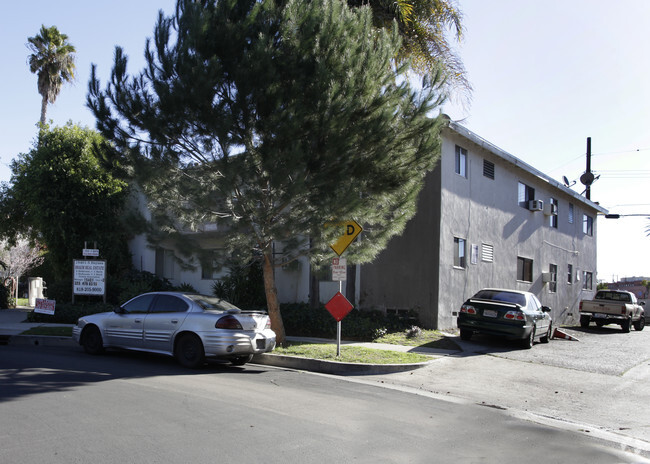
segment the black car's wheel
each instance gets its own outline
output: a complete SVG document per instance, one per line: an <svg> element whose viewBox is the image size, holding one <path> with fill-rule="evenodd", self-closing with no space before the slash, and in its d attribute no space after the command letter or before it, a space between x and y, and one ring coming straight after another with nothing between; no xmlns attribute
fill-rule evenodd
<svg viewBox="0 0 650 464"><path fill-rule="evenodd" d="M604 326L605 325L605 321L601 320L597 320L596 322L596 326L600 328Z"/></svg>
<svg viewBox="0 0 650 464"><path fill-rule="evenodd" d="M473 334L471 330L467 329L460 329L460 336L461 340L467 341L471 340L471 338Z"/></svg>
<svg viewBox="0 0 650 464"><path fill-rule="evenodd" d="M81 339L81 343L86 353L94 355L100 354L104 352L103 340L99 328L93 325L85 328L82 333Z"/></svg>
<svg viewBox="0 0 650 464"><path fill-rule="evenodd" d="M632 325L631 318L628 318L621 323L621 326L622 332L627 333L629 333L631 330Z"/></svg>
<svg viewBox="0 0 650 464"><path fill-rule="evenodd" d="M645 325L645 316L643 315L642 314L638 321L634 323L634 327L636 331L642 331Z"/></svg>
<svg viewBox="0 0 650 464"><path fill-rule="evenodd" d="M551 325L550 323L547 331L545 335L540 338L540 342L543 343L549 343L550 339L552 336L553 331L552 327L552 323Z"/></svg>
<svg viewBox="0 0 650 464"><path fill-rule="evenodd" d="M247 355L243 356L240 356L233 358L230 359L230 363L234 366L242 366L251 361L253 357L253 355Z"/></svg>
<svg viewBox="0 0 650 464"><path fill-rule="evenodd" d="M533 327L530 333L526 338L522 340L522 347L525 349L529 349L533 347L535 335L535 327Z"/></svg>
<svg viewBox="0 0 650 464"><path fill-rule="evenodd" d="M187 368L195 369L203 366L205 362L205 356L203 344L198 336L190 333L186 333L181 335L177 341L174 354L178 362L183 366Z"/></svg>
<svg viewBox="0 0 650 464"><path fill-rule="evenodd" d="M582 315L580 318L580 326L583 328L587 328L589 325L591 318L589 315Z"/></svg>

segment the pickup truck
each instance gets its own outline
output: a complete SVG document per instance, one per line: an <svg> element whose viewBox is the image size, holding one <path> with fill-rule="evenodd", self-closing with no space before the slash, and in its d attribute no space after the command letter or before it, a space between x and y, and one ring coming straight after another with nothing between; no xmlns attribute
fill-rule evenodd
<svg viewBox="0 0 650 464"><path fill-rule="evenodd" d="M620 325L623 332L630 332L632 324L637 331L643 330L645 323L645 315L644 302L638 303L634 294L630 292L613 290L599 290L596 294L593 300L585 300L581 301L579 306L581 327L587 328L592 320L599 327L612 323Z"/></svg>

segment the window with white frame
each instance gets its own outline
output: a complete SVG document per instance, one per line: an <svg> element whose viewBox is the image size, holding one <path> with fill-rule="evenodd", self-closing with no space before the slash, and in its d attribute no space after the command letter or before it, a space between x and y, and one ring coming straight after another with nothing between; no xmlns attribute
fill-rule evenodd
<svg viewBox="0 0 650 464"><path fill-rule="evenodd" d="M568 264L567 269L567 284L572 284L573 282L573 266L572 264Z"/></svg>
<svg viewBox="0 0 650 464"><path fill-rule="evenodd" d="M557 265L555 264L549 264L550 281L549 282L549 292L554 293L558 292L557 291Z"/></svg>
<svg viewBox="0 0 650 464"><path fill-rule="evenodd" d="M484 159L483 162L483 173L484 177L494 180L495 178L495 167L494 163Z"/></svg>
<svg viewBox="0 0 650 464"><path fill-rule="evenodd" d="M455 173L463 177L467 178L467 150L459 146L455 146Z"/></svg>
<svg viewBox="0 0 650 464"><path fill-rule="evenodd" d="M550 198L549 201L550 206L551 210L551 214L549 217L549 226L553 228L558 228L558 200L554 198Z"/></svg>
<svg viewBox="0 0 650 464"><path fill-rule="evenodd" d="M454 267L465 268L466 266L466 240L458 237L454 237Z"/></svg>
<svg viewBox="0 0 650 464"><path fill-rule="evenodd" d="M173 250L161 248L157 248L155 255L155 274L159 277L169 279L174 279L174 269L175 259Z"/></svg>
<svg viewBox="0 0 650 464"><path fill-rule="evenodd" d="M210 256L206 258L201 261L201 278L204 280L217 280L222 273L222 269L223 255L224 250L220 249L215 249L210 252Z"/></svg>
<svg viewBox="0 0 650 464"><path fill-rule="evenodd" d="M525 282L533 282L533 260L528 258L521 257L517 257L517 280Z"/></svg>
<svg viewBox="0 0 650 464"><path fill-rule="evenodd" d="M582 288L586 290L592 290L593 288L593 272L583 271L583 284Z"/></svg>
<svg viewBox="0 0 650 464"><path fill-rule="evenodd" d="M593 217L585 214L583 216L583 232L584 234L589 236L593 236Z"/></svg>

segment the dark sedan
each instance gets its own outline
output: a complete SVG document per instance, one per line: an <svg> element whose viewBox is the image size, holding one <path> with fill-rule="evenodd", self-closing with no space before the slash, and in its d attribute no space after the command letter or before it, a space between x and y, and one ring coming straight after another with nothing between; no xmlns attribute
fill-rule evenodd
<svg viewBox="0 0 650 464"><path fill-rule="evenodd" d="M535 295L529 292L500 289L482 289L463 304L458 315L457 322L462 340L470 340L474 333L481 333L502 336L508 339L521 340L523 348L531 348L536 339L543 343L548 343L552 334L552 321L550 315L551 308L542 305Z"/></svg>

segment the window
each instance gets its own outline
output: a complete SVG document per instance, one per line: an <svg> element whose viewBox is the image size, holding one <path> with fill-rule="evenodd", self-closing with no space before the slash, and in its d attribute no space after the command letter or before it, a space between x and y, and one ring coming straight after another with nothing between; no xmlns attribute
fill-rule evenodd
<svg viewBox="0 0 650 464"><path fill-rule="evenodd" d="M535 189L521 182L518 182L518 204L522 207L528 209L529 201L534 200L535 198Z"/></svg>
<svg viewBox="0 0 650 464"><path fill-rule="evenodd" d="M493 246L488 244L483 243L482 246L481 255L483 263L484 262L493 262L494 258L494 253Z"/></svg>
<svg viewBox="0 0 650 464"><path fill-rule="evenodd" d="M486 177L490 179L494 179L495 177L495 164L487 160L483 160L483 173L484 177Z"/></svg>
<svg viewBox="0 0 650 464"><path fill-rule="evenodd" d="M549 217L549 226L553 228L558 228L558 200L554 198L550 198L549 201L550 206L551 210L551 214Z"/></svg>
<svg viewBox="0 0 650 464"><path fill-rule="evenodd" d="M592 290L593 288L593 274L592 272L584 271L583 274L583 284L582 288L586 290Z"/></svg>
<svg viewBox="0 0 650 464"><path fill-rule="evenodd" d="M593 219L592 217L585 214L584 216L583 214L583 233L586 235L593 236Z"/></svg>
<svg viewBox="0 0 650 464"><path fill-rule="evenodd" d="M533 260L528 258L518 257L517 260L517 280L527 282L533 282Z"/></svg>
<svg viewBox="0 0 650 464"><path fill-rule="evenodd" d="M557 291L557 265L555 264L550 264L549 267L550 278L549 285L549 292L554 293L558 292Z"/></svg>
<svg viewBox="0 0 650 464"><path fill-rule="evenodd" d="M568 264L567 271L567 284L572 284L573 282L573 268L572 264Z"/></svg>
<svg viewBox="0 0 650 464"><path fill-rule="evenodd" d="M121 307L127 313L146 313L152 301L156 295L152 294L146 294L135 298L131 300Z"/></svg>
<svg viewBox="0 0 650 464"><path fill-rule="evenodd" d="M462 147L456 146L455 159L455 172L461 176L467 178L467 150Z"/></svg>
<svg viewBox="0 0 650 464"><path fill-rule="evenodd" d="M466 266L466 242L464 239L455 237L454 240L454 267L465 268Z"/></svg>
<svg viewBox="0 0 650 464"><path fill-rule="evenodd" d="M158 313L167 312L185 312L190 307L187 303L181 299L175 296L171 295L159 295L154 304L151 308L150 312Z"/></svg>
<svg viewBox="0 0 650 464"><path fill-rule="evenodd" d="M159 277L170 279L174 279L174 254L173 250L165 249L161 248L157 248L155 256L155 274Z"/></svg>
<svg viewBox="0 0 650 464"><path fill-rule="evenodd" d="M212 257L208 256L205 260L202 260L201 271L201 278L204 280L214 280L218 279L221 273L223 258L223 250L212 250Z"/></svg>
<svg viewBox="0 0 650 464"><path fill-rule="evenodd" d="M569 203L568 216L568 222L569 224L573 224L574 222L574 205L571 203Z"/></svg>

